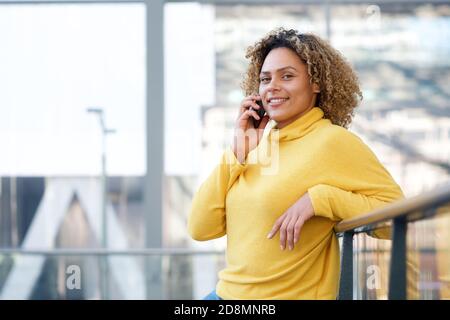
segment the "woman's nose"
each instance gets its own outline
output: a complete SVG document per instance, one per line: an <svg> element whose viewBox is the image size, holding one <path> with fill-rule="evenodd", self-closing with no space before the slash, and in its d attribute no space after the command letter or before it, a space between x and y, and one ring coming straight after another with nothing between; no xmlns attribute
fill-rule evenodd
<svg viewBox="0 0 450 320"><path fill-rule="evenodd" d="M270 82L267 86L266 89L267 92L278 90L280 89L279 84L277 79L273 78L272 78Z"/></svg>

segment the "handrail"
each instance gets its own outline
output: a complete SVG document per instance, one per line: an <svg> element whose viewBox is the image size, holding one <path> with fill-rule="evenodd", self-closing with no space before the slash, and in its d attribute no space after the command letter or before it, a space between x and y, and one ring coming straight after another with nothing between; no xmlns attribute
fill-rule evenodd
<svg viewBox="0 0 450 320"><path fill-rule="evenodd" d="M403 216L408 216L416 211L424 210L432 206L438 206L450 201L450 184L448 184L443 186L411 198L403 199L378 209L376 209L366 214L354 218L341 221L336 225L334 229L336 233L341 233L369 225L389 220Z"/></svg>
<svg viewBox="0 0 450 320"><path fill-rule="evenodd" d="M0 248L0 255L10 255L14 254L31 255L60 256L79 255L120 255L127 256L144 255L142 256L158 255L162 256L169 255L197 255L224 254L224 250L201 250L185 248L155 248L133 249L123 249L119 250L115 249L95 248L59 249L34 249L12 248Z"/></svg>
<svg viewBox="0 0 450 320"><path fill-rule="evenodd" d="M424 219L442 213L438 211L442 205L448 205L450 202L450 183L417 196L401 200L370 212L360 216L342 221L336 225L334 229L336 233L343 235L341 265L339 296L340 300L354 299L353 292L353 237L356 233L363 232L374 229L379 222L392 221L392 231L391 236L392 244L390 257L388 299L406 299L407 295L406 291L407 285L406 268L407 252L407 236L408 222Z"/></svg>

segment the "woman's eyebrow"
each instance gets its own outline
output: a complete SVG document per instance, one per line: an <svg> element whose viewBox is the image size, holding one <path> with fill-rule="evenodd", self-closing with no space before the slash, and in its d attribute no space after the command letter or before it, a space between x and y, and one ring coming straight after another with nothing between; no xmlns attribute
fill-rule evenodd
<svg viewBox="0 0 450 320"><path fill-rule="evenodd" d="M297 71L294 67L290 66L285 66L287 67L278 68L280 69L275 70L275 72L283 71L287 69L292 69L296 71ZM261 71L260 75L261 74L270 74L270 72L268 71Z"/></svg>

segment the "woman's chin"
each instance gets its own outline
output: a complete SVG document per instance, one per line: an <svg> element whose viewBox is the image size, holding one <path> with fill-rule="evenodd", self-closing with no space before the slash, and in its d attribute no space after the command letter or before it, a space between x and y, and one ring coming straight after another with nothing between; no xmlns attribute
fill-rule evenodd
<svg viewBox="0 0 450 320"><path fill-rule="evenodd" d="M285 117L281 116L280 115L275 113L276 114L269 114L270 119L278 123L281 122L283 122L285 119Z"/></svg>

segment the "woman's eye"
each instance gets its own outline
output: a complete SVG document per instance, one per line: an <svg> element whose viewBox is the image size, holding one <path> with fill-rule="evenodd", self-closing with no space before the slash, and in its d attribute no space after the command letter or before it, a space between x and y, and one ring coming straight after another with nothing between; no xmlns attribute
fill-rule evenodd
<svg viewBox="0 0 450 320"><path fill-rule="evenodd" d="M294 77L291 75L284 75L283 77L284 79L288 79Z"/></svg>
<svg viewBox="0 0 450 320"><path fill-rule="evenodd" d="M266 77L267 78L262 78L261 77L260 82L266 82L270 80L270 79Z"/></svg>

